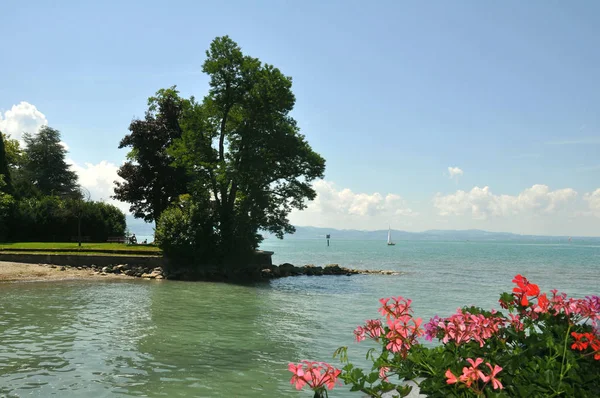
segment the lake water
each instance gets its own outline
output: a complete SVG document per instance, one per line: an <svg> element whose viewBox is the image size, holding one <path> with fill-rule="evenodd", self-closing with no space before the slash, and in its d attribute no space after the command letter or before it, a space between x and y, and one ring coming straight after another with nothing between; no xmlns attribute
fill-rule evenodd
<svg viewBox="0 0 600 398"><path fill-rule="evenodd" d="M309 359L329 361L334 350L341 345L350 345L350 357L361 364L368 346L353 343L352 329L367 318L376 317L379 297L401 295L413 299L416 314L427 320L435 314L448 315L464 303L496 308L499 293L510 289L512 276L521 272L544 290L556 288L576 297L600 293L600 245L583 241L570 244L494 242L399 242L393 247L374 241L334 241L328 249L324 241L268 239L261 248L275 251L274 263L290 262L296 265L337 263L354 268L395 270L405 272L398 276L364 275L285 278L253 286L165 281L75 281L0 284L0 397L103 397L126 396L169 397L311 397L309 392L297 393L289 384L288 362ZM332 397L358 397L342 388Z"/></svg>

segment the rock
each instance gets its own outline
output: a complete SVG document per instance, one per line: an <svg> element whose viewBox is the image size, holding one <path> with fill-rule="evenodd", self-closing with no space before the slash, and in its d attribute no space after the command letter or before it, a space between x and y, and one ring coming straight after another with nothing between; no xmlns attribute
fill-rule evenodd
<svg viewBox="0 0 600 398"><path fill-rule="evenodd" d="M60 271L66 271L66 269L63 265L60 269Z"/></svg>
<svg viewBox="0 0 600 398"><path fill-rule="evenodd" d="M81 270L84 268L80 266L79 266L75 268L77 268L77 270Z"/></svg>
<svg viewBox="0 0 600 398"><path fill-rule="evenodd" d="M303 267L304 269L304 273L307 275L312 275L319 276L324 274L323 268L319 266L309 265L307 265Z"/></svg>
<svg viewBox="0 0 600 398"><path fill-rule="evenodd" d="M122 272L128 270L129 268L130 267L126 264L121 264L114 267L114 269Z"/></svg>
<svg viewBox="0 0 600 398"><path fill-rule="evenodd" d="M164 279L164 276L162 275L157 275L155 278L155 279L160 280Z"/></svg>
<svg viewBox="0 0 600 398"><path fill-rule="evenodd" d="M279 266L280 275L283 277L286 277L292 275L294 272L294 268L296 268L295 266L289 263L284 263Z"/></svg>
<svg viewBox="0 0 600 398"><path fill-rule="evenodd" d="M51 264L50 266L49 264L49 268L56 268L56 265Z"/></svg>
<svg viewBox="0 0 600 398"><path fill-rule="evenodd" d="M305 268L303 267L294 267L292 275L296 275L294 276L300 275L304 275L306 272Z"/></svg>
<svg viewBox="0 0 600 398"><path fill-rule="evenodd" d="M141 278L149 279L153 279L157 276L149 273L143 273L142 275L141 273Z"/></svg>
<svg viewBox="0 0 600 398"><path fill-rule="evenodd" d="M101 272L100 275L105 276L108 274L105 272Z"/></svg>
<svg viewBox="0 0 600 398"><path fill-rule="evenodd" d="M261 270L261 277L266 278L273 278L274 276L272 270L268 268L266 268Z"/></svg>
<svg viewBox="0 0 600 398"><path fill-rule="evenodd" d="M272 277L277 278L281 276L281 275L279 267L275 266L276 265L271 265L269 269L271 270L271 273Z"/></svg>
<svg viewBox="0 0 600 398"><path fill-rule="evenodd" d="M327 264L323 270L323 274L328 275L342 275L345 273L343 269L337 264Z"/></svg>

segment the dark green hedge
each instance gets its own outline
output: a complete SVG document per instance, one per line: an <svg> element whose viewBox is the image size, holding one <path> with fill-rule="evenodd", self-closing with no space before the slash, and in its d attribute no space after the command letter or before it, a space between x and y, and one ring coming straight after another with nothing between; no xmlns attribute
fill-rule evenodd
<svg viewBox="0 0 600 398"><path fill-rule="evenodd" d="M48 196L40 198L33 198L23 199L13 204L9 217L5 217L4 241L48 241L63 242L70 241L78 235L78 216L81 216L81 234L95 242L105 242L109 236L124 236L126 227L126 222L124 213L114 206L101 202L86 202L73 199L65 199L53 196Z"/></svg>

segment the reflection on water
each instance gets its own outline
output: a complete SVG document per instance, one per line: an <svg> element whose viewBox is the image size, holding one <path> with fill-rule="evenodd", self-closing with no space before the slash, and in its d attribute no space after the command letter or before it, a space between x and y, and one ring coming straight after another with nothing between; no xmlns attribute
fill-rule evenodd
<svg viewBox="0 0 600 398"><path fill-rule="evenodd" d="M286 363L307 358L332 362L331 353L340 345L349 345L351 359L363 364L367 346L352 343L352 331L356 325L376 315L379 297L399 294L413 299L416 314L426 319L436 314L447 315L463 304L475 304L490 308L496 306L499 292L510 289L512 276L522 272L546 290L555 287L577 296L597 294L600 283L599 248L549 247L515 245L416 243L396 246L396 252L355 242L337 254L354 257L356 262L371 268L396 269L407 273L400 276L366 275L286 278L255 286L236 286L214 283L192 283L165 281L77 281L0 284L0 395L11 397L106 397L119 396L284 397L311 396L307 393L298 394L289 384ZM302 250L316 257L331 257L333 252L322 252L305 245ZM344 389L336 397L354 397ZM290 257L301 254L290 249Z"/></svg>

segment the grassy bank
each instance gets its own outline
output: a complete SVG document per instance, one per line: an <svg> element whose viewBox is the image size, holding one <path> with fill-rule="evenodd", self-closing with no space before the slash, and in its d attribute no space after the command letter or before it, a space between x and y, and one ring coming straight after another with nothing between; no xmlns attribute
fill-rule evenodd
<svg viewBox="0 0 600 398"><path fill-rule="evenodd" d="M82 243L81 247L75 242L17 242L13 243L0 243L0 252L11 253L66 254L75 254L86 255L99 254L138 255L161 255L160 249L153 245L129 245L117 243Z"/></svg>

